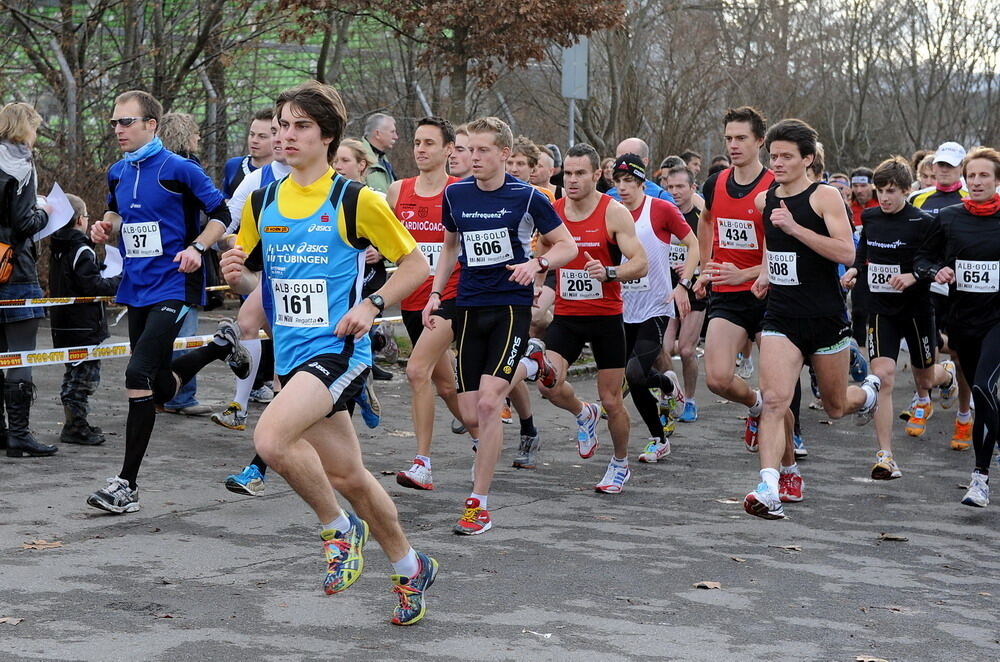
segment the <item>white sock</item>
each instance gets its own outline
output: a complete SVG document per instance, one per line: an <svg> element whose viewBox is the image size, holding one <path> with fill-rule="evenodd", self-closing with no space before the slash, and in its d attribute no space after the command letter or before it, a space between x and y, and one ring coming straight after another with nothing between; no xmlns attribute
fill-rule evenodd
<svg viewBox="0 0 1000 662"><path fill-rule="evenodd" d="M248 407L249 395L256 377L260 362L261 356L261 341L257 339L242 341L243 346L246 348L250 356L250 371L247 379L236 379L233 401L240 405L244 412Z"/></svg>
<svg viewBox="0 0 1000 662"><path fill-rule="evenodd" d="M917 400L917 404L920 405L925 405L930 404L931 400L930 396L920 397L918 396Z"/></svg>
<svg viewBox="0 0 1000 662"><path fill-rule="evenodd" d="M351 523L345 511L341 510L340 515L334 520L323 526L323 531L327 530L346 531L351 527Z"/></svg>
<svg viewBox="0 0 1000 662"><path fill-rule="evenodd" d="M580 414L576 415L576 419L578 423L584 423L589 421L591 417L590 407L584 402Z"/></svg>
<svg viewBox="0 0 1000 662"><path fill-rule="evenodd" d="M748 410L750 416L755 418L760 416L762 412L762 406L763 406L761 394L759 390L754 391L756 399L755 404L749 407Z"/></svg>
<svg viewBox="0 0 1000 662"><path fill-rule="evenodd" d="M780 466L780 475L789 474L799 474L799 470L796 462L791 465L787 466Z"/></svg>
<svg viewBox="0 0 1000 662"><path fill-rule="evenodd" d="M778 492L779 471L772 468L760 469L760 475L762 482L767 483L768 489L776 493Z"/></svg>
<svg viewBox="0 0 1000 662"><path fill-rule="evenodd" d="M424 463L425 467L429 470L431 469L431 459L427 456L416 455L415 458L420 460Z"/></svg>
<svg viewBox="0 0 1000 662"><path fill-rule="evenodd" d="M959 411L956 417L958 421L963 424L970 422L972 418L972 414L971 410L965 412Z"/></svg>
<svg viewBox="0 0 1000 662"><path fill-rule="evenodd" d="M403 557L397 561L392 562L393 568L396 574L411 577L415 575L419 572L419 561L415 551L412 546Z"/></svg>
<svg viewBox="0 0 1000 662"><path fill-rule="evenodd" d="M487 508L488 495L482 495L474 493L470 493L470 498L477 499L479 502L481 508Z"/></svg>
<svg viewBox="0 0 1000 662"><path fill-rule="evenodd" d="M520 362L523 367L524 365L526 372L526 380L530 381L534 381L537 377L539 369L538 363L536 361L526 358L522 358Z"/></svg>
<svg viewBox="0 0 1000 662"><path fill-rule="evenodd" d="M874 387L866 383L861 386L865 393L866 397L863 406L864 409L869 409L877 402L878 392Z"/></svg>
<svg viewBox="0 0 1000 662"><path fill-rule="evenodd" d="M620 459L614 456L613 456L609 464L620 467L628 467L628 461L627 456Z"/></svg>

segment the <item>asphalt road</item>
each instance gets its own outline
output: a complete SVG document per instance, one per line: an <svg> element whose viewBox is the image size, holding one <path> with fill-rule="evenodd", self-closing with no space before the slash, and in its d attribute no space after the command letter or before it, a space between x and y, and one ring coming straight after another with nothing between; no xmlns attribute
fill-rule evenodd
<svg viewBox="0 0 1000 662"><path fill-rule="evenodd" d="M384 411L383 426L373 431L358 424L368 466L393 496L412 542L442 563L426 619L411 629L392 626L388 562L374 544L368 547L365 576L343 595L325 596L321 590L322 554L314 515L276 474L262 497L241 497L225 490L221 481L252 457L252 434L225 430L206 419L160 414L140 480L141 511L118 518L87 507L83 500L121 466L125 410L121 360L106 361L92 421L109 432L109 442L98 448L63 446L52 459L0 459L0 616L23 621L0 623L0 660L608 660L648 658L715 662L741 660L1000 660L1000 543L1000 502L983 511L958 504L972 466L972 454L949 451L951 414L939 410L923 439L908 439L898 425L895 442L904 478L886 483L871 482L872 432L844 421L830 425L819 411L804 413L806 501L786 506L786 521L762 521L743 514L739 501L757 482L757 458L743 450L741 408L719 402L700 386L701 421L678 426L671 456L657 465L633 465L633 478L620 496L594 493L611 447L602 425L604 444L592 460L576 455L572 417L539 399L535 418L543 436L543 465L534 471L510 469L517 429L506 426L506 447L490 501L495 528L480 537L460 537L450 533L469 488L469 441L448 431L450 417L439 404L434 456L435 491L417 492L398 487L391 473L408 466L414 449L405 378L378 383ZM32 425L42 440L57 438L63 412L57 398L60 368L36 368L39 391ZM228 399L232 377L216 365L199 377L199 399L216 406ZM580 377L573 384L584 397L595 397L593 377ZM42 539L58 546L27 550L24 544ZM638 450L646 435L637 426L631 439ZM719 582L719 589L694 588L701 581ZM885 532L906 540L883 540Z"/></svg>

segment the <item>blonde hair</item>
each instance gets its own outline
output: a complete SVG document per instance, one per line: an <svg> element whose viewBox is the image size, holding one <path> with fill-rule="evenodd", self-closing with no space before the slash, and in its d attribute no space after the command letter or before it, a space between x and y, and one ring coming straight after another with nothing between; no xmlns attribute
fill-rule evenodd
<svg viewBox="0 0 1000 662"><path fill-rule="evenodd" d="M158 133L166 149L176 153L189 154L197 151L197 142L200 137L200 129L193 116L189 113L177 112L169 112L163 115L159 128Z"/></svg>
<svg viewBox="0 0 1000 662"><path fill-rule="evenodd" d="M345 138L339 142L339 147L346 147L351 150L358 162L365 162L365 167L360 171L363 177L370 166L378 163L377 159L370 149L361 140L353 138Z"/></svg>
<svg viewBox="0 0 1000 662"><path fill-rule="evenodd" d="M85 215L87 210L85 202L78 196L67 193L66 196L70 203L73 211L73 217L67 222L66 226L73 226L78 221L81 216Z"/></svg>
<svg viewBox="0 0 1000 662"><path fill-rule="evenodd" d="M994 149L986 147L978 147L969 152L962 163L962 170L963 178L966 174L966 170L968 165L972 160L981 159L992 162L994 170L994 176L1000 180L1000 152Z"/></svg>
<svg viewBox="0 0 1000 662"><path fill-rule="evenodd" d="M31 134L35 130L41 125L42 119L38 112L29 104L21 102L15 102L4 105L0 112L0 140L6 140L13 143L27 144Z"/></svg>
<svg viewBox="0 0 1000 662"><path fill-rule="evenodd" d="M494 133L494 144L501 149L513 147L514 140L512 132L508 124L496 117L491 116L476 119L469 122L466 126L466 130L469 134L476 133Z"/></svg>

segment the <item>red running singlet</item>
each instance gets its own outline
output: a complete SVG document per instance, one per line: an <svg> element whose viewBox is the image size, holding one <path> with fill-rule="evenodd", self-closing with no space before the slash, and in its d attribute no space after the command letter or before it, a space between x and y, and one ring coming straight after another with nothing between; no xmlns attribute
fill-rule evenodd
<svg viewBox="0 0 1000 662"><path fill-rule="evenodd" d="M443 246L444 230L441 220L443 191L432 197L418 196L415 191L416 177L401 180L401 185L394 212L408 232L412 235L431 267L430 275L412 294L403 299L400 305L401 310L418 311L424 308L431 292L438 259ZM442 300L453 299L457 294L457 287L461 265L456 261L454 270L441 295ZM449 177L445 186L459 180L454 177Z"/></svg>
<svg viewBox="0 0 1000 662"><path fill-rule="evenodd" d="M768 190L774 182L773 173L766 169L752 190L743 197L735 198L729 195L726 184L735 170L727 167L717 178L710 211L713 219L713 252L712 261L719 263L731 263L740 270L760 265L763 261L764 231L763 215L756 209L755 199L758 194ZM743 283L736 285L712 284L715 292L727 292L750 291L754 278Z"/></svg>
<svg viewBox="0 0 1000 662"><path fill-rule="evenodd" d="M618 265L621 261L621 254L616 244L611 241L607 234L606 211L612 198L602 194L598 205L586 219L575 221L568 219L565 212L567 197L557 200L554 207L578 246L578 255L565 266L556 270L556 294L554 314L563 315L594 316L623 314L621 284L617 282L601 282L591 278L583 267L587 263L586 252L606 266Z"/></svg>

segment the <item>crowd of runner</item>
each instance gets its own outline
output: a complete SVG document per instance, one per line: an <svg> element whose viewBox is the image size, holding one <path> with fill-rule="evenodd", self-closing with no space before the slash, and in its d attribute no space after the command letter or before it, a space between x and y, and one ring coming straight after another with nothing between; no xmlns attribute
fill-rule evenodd
<svg viewBox="0 0 1000 662"><path fill-rule="evenodd" d="M759 478L742 503L748 514L774 520L807 494L798 461L809 454L799 426L803 379L807 377L815 404L834 420L851 414L858 426L874 422L873 480L893 480L904 474L892 450L896 364L909 360L916 388L902 412L907 436L924 436L936 407L955 412L950 448L974 451L973 472L962 505L987 507L990 471L1000 420L1000 152L948 142L908 160L897 156L847 174L826 172L824 149L814 128L794 118L769 125L754 107L731 108L719 121L727 154L715 158L701 182L702 155L689 151L651 166L649 145L636 136L622 141L608 159L584 142L567 148L536 144L493 116L456 126L436 116L418 120L413 140L414 177L399 180L385 154L397 139L394 119L381 114L370 117L360 140L343 137L348 114L336 90L317 82L282 91L273 108L255 115L249 129L250 154L230 160L221 191L195 162L164 148L158 132L163 109L150 94L133 90L117 97L111 121L124 157L108 169L107 212L88 227L92 242L114 244L125 261L120 282L94 281L127 308L132 354L124 375L128 405L123 468L86 501L116 515L139 510L137 478L158 411L207 364L222 360L236 373L233 401L211 421L234 430L246 430L249 397L268 403L252 431L256 456L225 485L237 494L260 495L270 470L278 472L317 514L327 566L323 589L330 594L347 589L361 574L367 537L374 536L394 566L395 624L420 620L439 563L409 544L391 499L365 467L351 416L357 410L369 428L381 423L372 360L386 338L377 328L387 308L398 305L412 348L406 368L415 443L413 462L395 476L401 487L432 491L435 394L452 413L452 431L470 438L471 491L456 511L455 534L478 535L493 527L489 496L507 422L520 426L514 468L534 470L543 444L572 443L535 426L532 400L542 397L574 417L580 458L600 452L607 420L607 466L593 488L608 495L623 492L636 462L653 464L667 457L675 426L696 424L699 360L711 393L746 407L746 425L731 434L760 459ZM236 321L223 320L210 344L174 358L170 350L188 311L205 303L205 264L214 246L223 280L244 299ZM586 350L596 367L596 402L582 401L566 376ZM8 456L46 456L57 450L17 431L9 411ZM67 408L70 443L101 443L86 421ZM633 446L628 396L639 415L644 443ZM83 255L88 274L96 269L92 247L70 260L67 280ZM70 222L75 232L87 232L85 210ZM341 508L337 493L351 503L353 512ZM758 389L752 386L756 344Z"/></svg>

